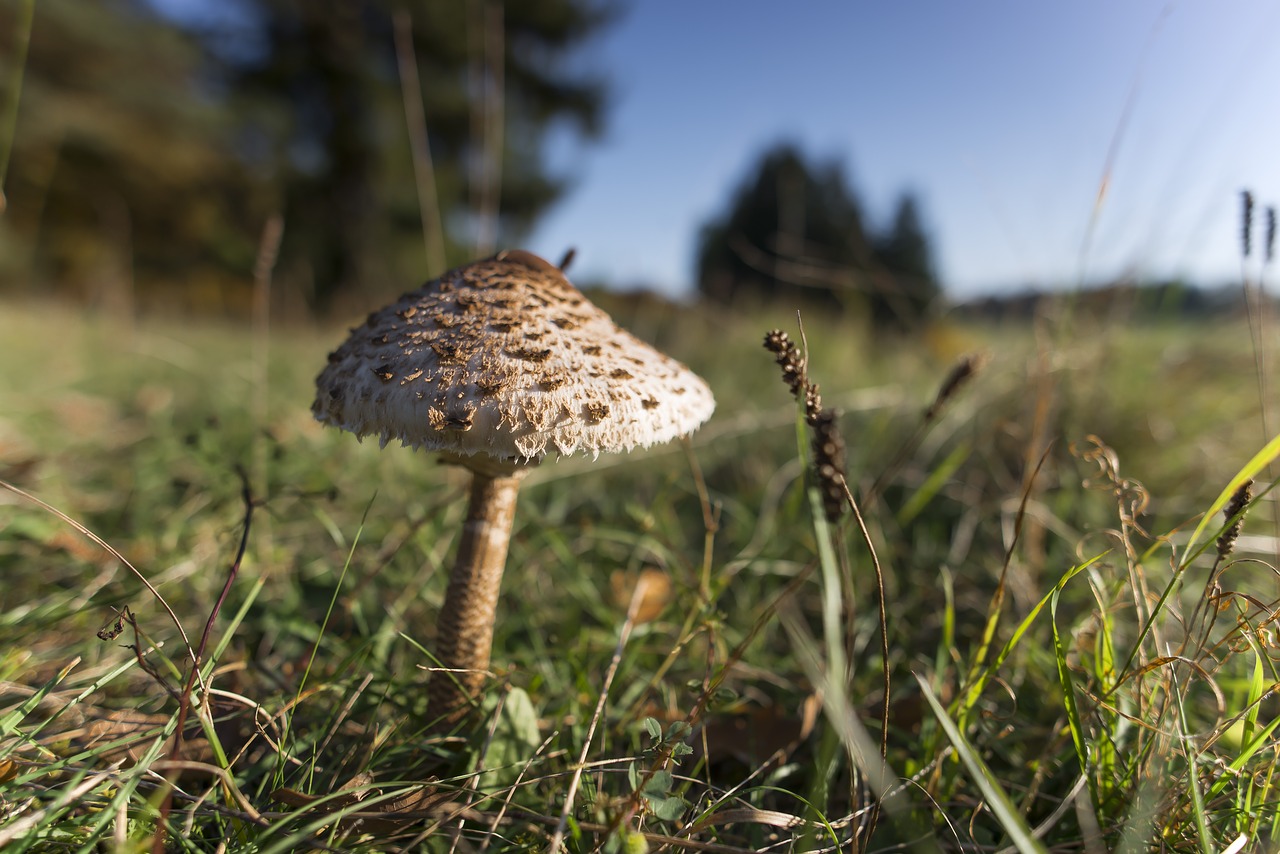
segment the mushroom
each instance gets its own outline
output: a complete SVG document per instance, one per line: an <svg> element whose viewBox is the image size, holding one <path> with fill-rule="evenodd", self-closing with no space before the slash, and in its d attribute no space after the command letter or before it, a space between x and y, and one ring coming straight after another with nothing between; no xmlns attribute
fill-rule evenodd
<svg viewBox="0 0 1280 854"><path fill-rule="evenodd" d="M469 507L438 623L437 656L441 667L428 682L429 712L441 728L461 721L479 693L489 664L496 606L521 479L548 454L616 452L663 443L693 431L712 415L715 400L705 382L680 363L618 328L606 314L587 300L554 265L526 251L514 250L449 271L370 316L333 354L317 379L317 396L312 409L317 420L357 434L440 452L446 462L466 467L473 475Z"/></svg>

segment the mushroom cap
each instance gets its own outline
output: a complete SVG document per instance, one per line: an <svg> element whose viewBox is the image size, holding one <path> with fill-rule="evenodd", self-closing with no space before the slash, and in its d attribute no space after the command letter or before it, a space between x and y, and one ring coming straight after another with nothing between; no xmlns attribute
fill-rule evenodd
<svg viewBox="0 0 1280 854"><path fill-rule="evenodd" d="M329 363L317 378L317 397L311 409L318 420L362 436L377 436L382 446L394 438L411 447L443 451L462 458L480 454L504 463L534 463L549 453L613 452L662 443L693 431L711 416L715 401L706 383L685 366L617 327L606 313L588 301L553 264L519 249L454 269L369 316L329 358Z"/></svg>

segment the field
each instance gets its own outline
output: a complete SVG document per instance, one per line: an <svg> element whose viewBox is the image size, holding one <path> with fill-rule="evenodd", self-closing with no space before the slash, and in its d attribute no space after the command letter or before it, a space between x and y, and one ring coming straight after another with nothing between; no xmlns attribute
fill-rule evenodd
<svg viewBox="0 0 1280 854"><path fill-rule="evenodd" d="M914 339L877 339L819 316L804 317L809 376L838 422L865 532L847 510L828 524L810 462L809 431L762 338L774 326L801 340L791 310L725 317L617 298L601 300L623 325L689 364L713 386L718 414L687 443L629 455L544 462L521 493L483 709L453 733L434 733L425 701L435 622L468 491L464 474L425 455L319 428L309 413L315 375L346 329L284 326L267 332L186 320L115 324L56 306L0 305L0 539L0 847L7 851L545 850L561 836L568 851L1015 850L1266 850L1279 839L1275 763L1275 526L1266 465L1275 454L1259 404L1256 353L1243 319L1193 325L1085 317L1066 302L1024 327L939 326ZM1242 533L1220 540L1242 471L1258 478ZM978 352L977 371L929 411L953 364Z"/></svg>

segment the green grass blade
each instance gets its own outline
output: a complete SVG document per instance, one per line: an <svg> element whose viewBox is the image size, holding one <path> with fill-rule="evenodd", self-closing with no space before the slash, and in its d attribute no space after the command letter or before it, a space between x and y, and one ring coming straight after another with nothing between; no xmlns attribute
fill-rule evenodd
<svg viewBox="0 0 1280 854"><path fill-rule="evenodd" d="M1250 642L1253 649L1253 666L1246 698L1246 712L1243 722L1243 740L1246 744L1251 741L1256 730L1260 708L1260 702L1266 688L1261 652L1250 637Z"/></svg>
<svg viewBox="0 0 1280 854"><path fill-rule="evenodd" d="M978 754L967 741L930 688L926 680L917 674L916 678L923 695L969 773L986 800L987 804L1008 835L1010 841L1021 854L1046 854L1047 850L1034 836L1022 816L1013 805L1012 801Z"/></svg>
<svg viewBox="0 0 1280 854"><path fill-rule="evenodd" d="M1246 481L1256 478L1263 470L1280 456L1280 433L1273 438L1236 474L1201 518L1184 548L1178 571L1185 569L1204 547L1199 550L1195 548L1206 528L1210 526L1235 493Z"/></svg>
<svg viewBox="0 0 1280 854"><path fill-rule="evenodd" d="M923 484L907 498L898 512L897 521L899 525L906 526L917 517L940 491L952 476L970 456L973 447L967 442L962 442L933 470Z"/></svg>
<svg viewBox="0 0 1280 854"><path fill-rule="evenodd" d="M997 670L1009 656L1047 604L1056 599L1068 582L1082 571L1087 569L1110 552L1103 552L1087 560L1068 569L1058 581L1050 592L1040 599L1027 615L1018 625L1010 638L990 666L989 671Z"/></svg>
<svg viewBox="0 0 1280 854"><path fill-rule="evenodd" d="M955 708L956 717L961 720L967 720L968 714L981 695L988 679L1004 662L1024 636L1050 599L1056 597L1070 580L1105 556L1109 552L1102 552L1086 561L1070 568L1059 579L1052 590L1042 598L1020 622L1011 636L995 659L973 676L972 680Z"/></svg>
<svg viewBox="0 0 1280 854"><path fill-rule="evenodd" d="M0 719L0 737L6 737L15 733L18 726L39 704L55 686L61 683L80 662L78 657L66 665L52 678L47 681L36 691L15 709Z"/></svg>
<svg viewBox="0 0 1280 854"><path fill-rule="evenodd" d="M1120 672L1125 673L1129 670L1157 617L1163 610L1168 600L1181 581L1182 576L1193 560L1208 546L1207 542L1198 548L1196 547L1205 530L1212 522L1239 488L1247 481L1254 478L1280 455L1280 433L1263 447L1232 479L1202 516L1183 550L1176 569L1141 629Z"/></svg>
<svg viewBox="0 0 1280 854"><path fill-rule="evenodd" d="M1209 798L1211 799L1221 793L1224 788L1237 778L1237 774L1259 750L1271 744L1271 736L1280 725L1280 716L1269 722L1263 729L1259 731L1249 740L1243 744L1236 758L1227 764L1226 768L1218 779L1209 790Z"/></svg>
<svg viewBox="0 0 1280 854"><path fill-rule="evenodd" d="M377 495L375 490L366 506L360 523L348 549L346 558L336 583L309 657L296 690L294 698L295 707L304 694L306 684L330 620L337 605L339 595L342 591L346 575L350 567L368 519L369 514ZM293 713L285 717L280 743L282 750L277 766L277 786L283 785L283 777L285 754L290 743L289 739Z"/></svg>
<svg viewBox="0 0 1280 854"><path fill-rule="evenodd" d="M35 0L25 0L20 9L12 36L13 66L3 109L0 113L0 192L3 192L17 126L20 99L36 4Z"/></svg>
<svg viewBox="0 0 1280 854"><path fill-rule="evenodd" d="M1067 651L1065 642L1058 628L1057 612L1060 590L1055 590L1051 597L1050 609L1055 658L1059 680L1063 693L1064 703L1074 748L1081 773L1090 778L1096 806L1096 787L1092 785L1089 769L1087 740L1074 690L1074 682L1066 659Z"/></svg>
<svg viewBox="0 0 1280 854"><path fill-rule="evenodd" d="M1194 820L1201 851L1205 854L1214 854L1214 843L1209 829L1204 797L1197 772L1197 754L1196 741L1186 713L1184 692L1175 667L1171 672L1172 687L1171 693L1176 711L1179 740L1187 765L1187 783L1191 800Z"/></svg>

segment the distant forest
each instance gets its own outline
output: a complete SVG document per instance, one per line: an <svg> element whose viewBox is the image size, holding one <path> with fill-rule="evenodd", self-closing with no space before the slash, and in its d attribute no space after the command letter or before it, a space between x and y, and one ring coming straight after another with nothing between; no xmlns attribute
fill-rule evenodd
<svg viewBox="0 0 1280 854"><path fill-rule="evenodd" d="M282 221L275 281L295 305L322 312L371 292L386 293L521 239L540 214L565 193L574 177L551 171L543 147L553 127L593 139L604 127L608 91L604 75L576 60L582 48L615 19L618 8L589 0L438 0L412 7L389 0L232 0L190 5L195 18L169 21L141 0L42 0L0 4L0 82L9 128L0 128L0 162L9 162L0 227L0 286L10 292L51 294L127 311L135 303L214 312L240 312L247 303L264 228L277 215Z"/></svg>
<svg viewBox="0 0 1280 854"><path fill-rule="evenodd" d="M1242 313L1246 310L1242 286L1239 282L1210 287L1198 286L1179 281L1096 285L1068 291L1051 291L1029 288L962 301L951 306L948 313L955 318L984 321L1029 321L1049 305L1069 305L1079 313L1101 317L1123 316L1142 321L1193 320L1226 317Z"/></svg>
<svg viewBox="0 0 1280 854"><path fill-rule="evenodd" d="M0 5L0 33L15 35L18 49L0 53L7 130L0 128L5 210L0 219L0 288L11 294L50 295L125 315L149 307L241 315L251 306L255 264L273 261L275 300L289 311L337 314L385 297L457 264L518 244L577 177L552 171L543 153L550 132L566 127L588 142L604 129L611 90L606 70L583 66L581 50L626 12L619 4L600 0L438 0L416 7L385 0L245 0L191 5L181 21L166 18L142 0L46 0ZM729 197L725 211L702 228L694 277L701 297L718 302L803 301L909 328L937 311L941 292L921 201L904 191L887 223L870 223L838 163L813 161L794 143L767 146Z"/></svg>
<svg viewBox="0 0 1280 854"><path fill-rule="evenodd" d="M273 263L273 300L286 314L345 314L400 292L447 268L522 242L541 216L569 192L577 175L554 172L543 150L550 133L567 129L589 143L605 129L613 87L607 71L583 64L583 50L626 11L611 0L440 0L412 7L389 0L231 0L190 5L188 18L169 20L143 0L21 0L0 5L0 73L0 293L72 299L92 308L129 315L145 307L243 316L253 303L255 265ZM698 235L693 279L701 299L744 306L780 300L870 318L878 326L912 329L946 311L969 317L1017 319L1032 316L1041 297L1030 292L947 306L922 193L904 187L885 222L871 221L838 160L815 160L793 141L767 144ZM1082 306L1126 306L1142 316L1206 316L1233 310L1236 296L1169 282L1140 287L1106 287L1072 297Z"/></svg>

